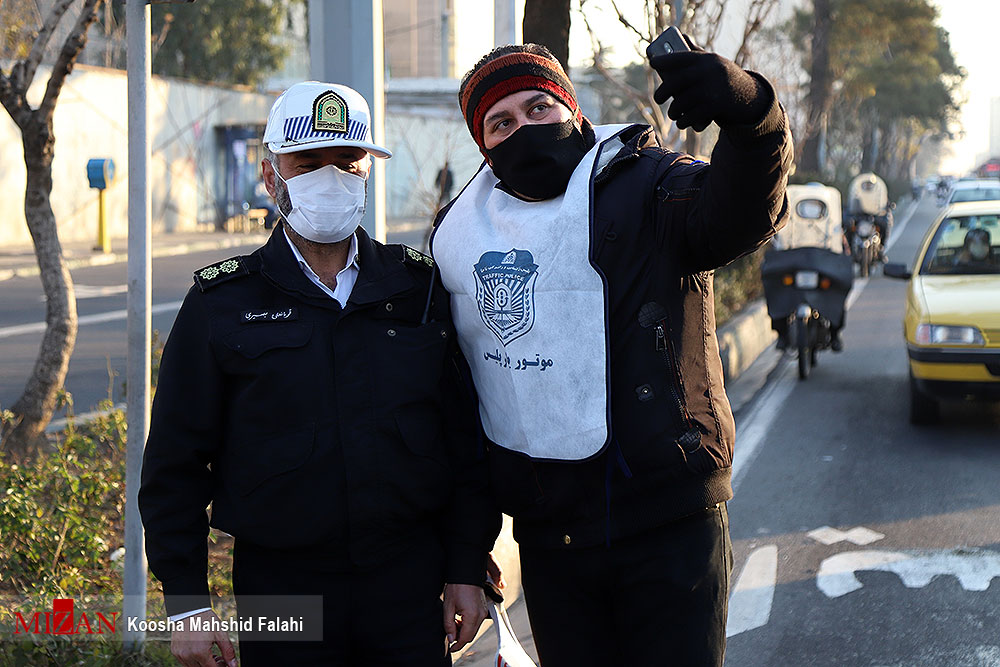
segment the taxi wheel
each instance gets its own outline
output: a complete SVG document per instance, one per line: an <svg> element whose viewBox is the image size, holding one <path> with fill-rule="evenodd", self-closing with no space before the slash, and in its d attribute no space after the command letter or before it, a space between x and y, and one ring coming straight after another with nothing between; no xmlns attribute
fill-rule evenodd
<svg viewBox="0 0 1000 667"><path fill-rule="evenodd" d="M910 412L909 417L910 423L917 425L928 425L937 423L940 418L940 407L939 402L920 391L911 373L909 378L910 398Z"/></svg>

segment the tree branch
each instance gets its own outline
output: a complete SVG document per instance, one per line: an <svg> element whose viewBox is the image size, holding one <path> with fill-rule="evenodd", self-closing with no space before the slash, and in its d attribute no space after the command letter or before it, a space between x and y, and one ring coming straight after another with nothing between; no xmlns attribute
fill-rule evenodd
<svg viewBox="0 0 1000 667"><path fill-rule="evenodd" d="M624 15L618 7L616 1L612 0L611 5L617 14L619 22L632 32L641 40L649 40L649 37L645 35L631 24L631 23Z"/></svg>
<svg viewBox="0 0 1000 667"><path fill-rule="evenodd" d="M62 17L74 0L57 0L37 35L28 56L13 67L11 77L14 87L26 93L32 82L37 69L44 55L45 50L52 35Z"/></svg>
<svg viewBox="0 0 1000 667"><path fill-rule="evenodd" d="M742 68L746 67L751 55L750 50L750 43L753 38L762 28L777 4L777 0L752 0L747 13L747 19L744 25L743 37L739 48L733 59L736 64Z"/></svg>
<svg viewBox="0 0 1000 667"><path fill-rule="evenodd" d="M66 77L72 70L75 60L86 44L88 27L96 20L98 7L105 0L85 0L72 31L67 37L62 47L46 86L46 90L39 111L43 116L51 116L54 110L55 103Z"/></svg>

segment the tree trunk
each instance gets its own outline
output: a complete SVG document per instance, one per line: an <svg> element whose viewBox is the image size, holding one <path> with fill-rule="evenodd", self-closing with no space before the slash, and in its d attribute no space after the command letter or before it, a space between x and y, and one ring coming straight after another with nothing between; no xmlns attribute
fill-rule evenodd
<svg viewBox="0 0 1000 667"><path fill-rule="evenodd" d="M833 75L830 63L830 35L832 24L832 15L831 0L814 0L814 21L812 39L809 92L807 98L808 113L805 134L802 140L803 146L799 167L802 171L820 175L824 166L821 159L824 151L822 146L823 136L821 130L825 124L832 104L833 94Z"/></svg>
<svg viewBox="0 0 1000 667"><path fill-rule="evenodd" d="M569 45L570 15L570 0L526 0L522 25L523 43L535 43L544 45L553 53L568 73L569 69L568 63Z"/></svg>
<svg viewBox="0 0 1000 667"><path fill-rule="evenodd" d="M46 302L46 328L34 367L23 392L11 409L17 415L14 424L3 440L3 450L18 459L38 450L44 441L44 430L54 413L59 392L63 386L77 333L77 312L72 279L63 256L55 219L50 203L52 184L52 163L54 143L51 118L36 118L22 130L27 177L24 205L26 222L33 240Z"/></svg>

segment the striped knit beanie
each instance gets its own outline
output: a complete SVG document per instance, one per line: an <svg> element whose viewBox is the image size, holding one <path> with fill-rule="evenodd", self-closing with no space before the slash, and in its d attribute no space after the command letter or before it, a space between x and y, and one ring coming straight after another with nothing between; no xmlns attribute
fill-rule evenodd
<svg viewBox="0 0 1000 667"><path fill-rule="evenodd" d="M544 46L533 44L500 46L482 58L463 78L459 93L460 107L474 141L484 151L484 119L487 112L495 103L508 95L526 90L539 90L550 94L569 108L578 122L582 122L582 113L579 107L574 88L558 60Z"/></svg>

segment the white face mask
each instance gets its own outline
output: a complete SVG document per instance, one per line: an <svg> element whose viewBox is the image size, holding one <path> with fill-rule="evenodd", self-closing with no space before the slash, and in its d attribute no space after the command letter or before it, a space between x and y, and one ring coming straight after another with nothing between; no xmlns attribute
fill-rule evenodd
<svg viewBox="0 0 1000 667"><path fill-rule="evenodd" d="M293 209L284 217L294 231L304 238L319 243L336 243L348 238L357 228L365 211L367 187L365 177L343 171L332 165L326 165L318 169L287 179L282 178L275 168L275 176L285 183Z"/></svg>

